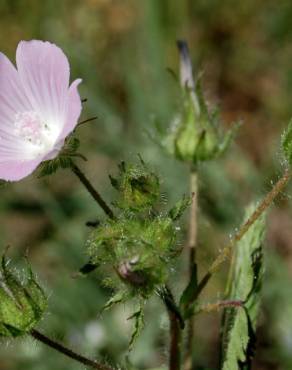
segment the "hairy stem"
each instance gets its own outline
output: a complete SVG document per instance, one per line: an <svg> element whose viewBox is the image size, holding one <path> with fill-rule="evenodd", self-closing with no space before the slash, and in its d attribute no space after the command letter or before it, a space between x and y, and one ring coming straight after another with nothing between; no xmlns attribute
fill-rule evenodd
<svg viewBox="0 0 292 370"><path fill-rule="evenodd" d="M84 186L91 195L103 210L108 217L112 219L114 219L115 218L113 212L101 196L95 189L84 174L75 163L71 167L71 168L73 172L79 179Z"/></svg>
<svg viewBox="0 0 292 370"><path fill-rule="evenodd" d="M198 178L197 173L195 169L191 168L190 177L190 190L192 201L190 212L189 231L188 245L189 247L189 276L191 281L194 272L197 275L196 251L197 237L197 224L198 192ZM192 352L193 344L194 322L194 318L193 316L188 320L187 331L187 339L185 361L184 366L185 370L192 370ZM195 280L197 281L197 277L196 275Z"/></svg>
<svg viewBox="0 0 292 370"><path fill-rule="evenodd" d="M248 219L241 227L239 230L226 246L224 247L222 251L214 261L211 266L198 285L196 296L198 296L202 290L206 285L212 276L227 259L229 259L232 254L234 247L238 241L240 241L245 234L256 221L267 209L272 203L278 194L284 189L288 182L292 174L287 168L283 175L273 187L272 189L259 204L253 213Z"/></svg>
<svg viewBox="0 0 292 370"><path fill-rule="evenodd" d="M164 303L167 310L169 316L170 328L170 335L169 358L169 370L179 370L181 362L181 333L184 328L184 321L181 314L179 309L176 304L173 294L168 286L164 286L157 291L157 292L160 297Z"/></svg>
<svg viewBox="0 0 292 370"><path fill-rule="evenodd" d="M229 308L227 307L239 308L243 307L244 303L243 301L239 300L224 300L222 301L221 301L213 303L209 303L202 305L198 305L195 310L194 313L194 314L205 313L210 313L216 311L217 311L222 308Z"/></svg>
<svg viewBox="0 0 292 370"><path fill-rule="evenodd" d="M103 370L112 370L112 368L108 366L89 359L79 354L56 342L34 329L31 332L31 336L35 339L52 348L66 356L88 367L90 367L94 369Z"/></svg>

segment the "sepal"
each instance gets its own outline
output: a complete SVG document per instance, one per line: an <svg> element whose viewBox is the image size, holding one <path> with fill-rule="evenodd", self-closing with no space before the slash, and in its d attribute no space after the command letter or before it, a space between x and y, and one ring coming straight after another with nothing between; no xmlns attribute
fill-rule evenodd
<svg viewBox="0 0 292 370"><path fill-rule="evenodd" d="M176 116L167 134L161 140L162 146L173 156L179 160L190 163L196 166L198 163L211 160L223 154L230 144L239 125L234 125L232 129L224 134L220 126L217 109L210 111L202 90L200 76L193 77L191 63L188 49L186 43L180 41L178 45L180 53L181 67L181 77L182 97L181 110Z"/></svg>
<svg viewBox="0 0 292 370"><path fill-rule="evenodd" d="M56 158L55 158L42 162L40 166L39 165L39 170L38 177L42 177L53 174L59 169L64 169L72 167L73 163L73 159L77 157L84 159L82 160L87 160L84 156L77 152L80 142L73 134L67 138L63 147Z"/></svg>
<svg viewBox="0 0 292 370"><path fill-rule="evenodd" d="M119 166L119 173L117 178L110 176L111 185L119 192L118 200L114 202L115 206L123 210L130 210L136 212L144 211L152 207L156 203L159 198L160 190L160 182L158 177L154 172L150 171L140 156L140 163L136 164L128 164L122 161Z"/></svg>
<svg viewBox="0 0 292 370"><path fill-rule="evenodd" d="M27 274L22 282L15 272L9 267L5 256L3 256L0 272L1 273L0 292L0 336L9 337L15 337L23 335L31 331L41 319L44 312L47 306L47 299L43 290L38 283L34 274L29 266L27 268Z"/></svg>

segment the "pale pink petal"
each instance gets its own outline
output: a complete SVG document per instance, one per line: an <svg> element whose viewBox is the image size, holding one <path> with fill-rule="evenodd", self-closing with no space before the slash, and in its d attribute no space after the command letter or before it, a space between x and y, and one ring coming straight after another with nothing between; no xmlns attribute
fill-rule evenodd
<svg viewBox="0 0 292 370"><path fill-rule="evenodd" d="M17 72L14 66L4 54L0 53L0 147L2 142L5 141L7 145L10 143L10 149L15 148L18 152L19 148L19 145L23 140L15 134L14 125L15 116L20 112L26 111L31 109L30 103L27 98L23 89Z"/></svg>
<svg viewBox="0 0 292 370"><path fill-rule="evenodd" d="M23 41L19 43L16 54L17 70L9 60L0 52L0 178L9 181L17 181L31 174L42 161L55 158L60 151L65 139L75 128L81 111L81 102L77 87L81 80L76 80L69 88L69 63L62 50L55 45L48 42L35 40L27 42Z"/></svg>
<svg viewBox="0 0 292 370"><path fill-rule="evenodd" d="M0 178L7 181L18 181L26 177L32 173L37 167L40 163L41 161L39 158L38 160L24 161L20 161L16 162L12 161L4 162L0 163Z"/></svg>
<svg viewBox="0 0 292 370"><path fill-rule="evenodd" d="M16 53L16 60L18 72L27 96L32 106L34 111L38 112L48 124L57 126L60 133L65 123L65 119L67 114L67 97L69 85L69 64L67 58L61 49L52 43L35 40L31 41L23 41L19 43Z"/></svg>
<svg viewBox="0 0 292 370"><path fill-rule="evenodd" d="M56 157L57 157L62 148L64 144L64 140L60 140L55 144L53 149L43 157L43 161L54 159Z"/></svg>
<svg viewBox="0 0 292 370"><path fill-rule="evenodd" d="M78 85L83 81L80 79L76 79L71 85L68 92L68 109L64 128L63 126L63 130L60 135L58 140L63 140L73 131L77 124L81 113L82 107L81 99L78 90Z"/></svg>

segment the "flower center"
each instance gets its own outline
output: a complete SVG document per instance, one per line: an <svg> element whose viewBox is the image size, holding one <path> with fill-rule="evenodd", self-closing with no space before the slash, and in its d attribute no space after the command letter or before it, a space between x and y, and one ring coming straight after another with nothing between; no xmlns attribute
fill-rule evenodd
<svg viewBox="0 0 292 370"><path fill-rule="evenodd" d="M27 111L20 113L16 114L14 124L15 134L20 137L28 144L30 144L29 147L33 155L38 155L42 154L48 150L54 145L56 137L55 133L48 124L44 121L43 121L36 111Z"/></svg>

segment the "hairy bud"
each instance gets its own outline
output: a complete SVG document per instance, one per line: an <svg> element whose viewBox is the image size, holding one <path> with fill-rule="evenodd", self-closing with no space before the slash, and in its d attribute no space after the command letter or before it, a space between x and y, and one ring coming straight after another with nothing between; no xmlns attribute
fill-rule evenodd
<svg viewBox="0 0 292 370"><path fill-rule="evenodd" d="M228 147L239 125L235 125L225 134L221 133L217 112L210 113L201 89L201 84L198 78L194 81L192 73L191 63L188 48L186 42L180 41L178 44L180 55L180 63L181 81L183 97L182 109L180 113L176 118L168 135L164 140L163 143L167 150L175 157L180 160L189 162L195 165L200 162L211 160L222 154Z"/></svg>
<svg viewBox="0 0 292 370"><path fill-rule="evenodd" d="M47 299L42 289L37 282L30 268L28 268L28 275L23 282L16 275L8 266L5 257L3 257L0 272L0 336L9 337L16 337L29 332L40 320L47 306Z"/></svg>
<svg viewBox="0 0 292 370"><path fill-rule="evenodd" d="M89 244L89 252L91 261L101 267L108 267L112 266L118 277L118 286L122 282L134 292L147 296L158 286L165 283L168 277L169 271L169 265L174 257L177 255L177 228L172 219L168 216L161 216L153 219L134 219L122 218L118 220L110 220L100 226L93 232L93 236Z"/></svg>
<svg viewBox="0 0 292 370"><path fill-rule="evenodd" d="M134 211L142 211L152 207L159 198L160 188L159 178L154 173L149 170L143 160L140 157L140 163L135 165L122 162L119 166L120 173L117 179L110 176L111 183L114 188L119 191L119 198L115 203L116 206L121 209L128 209Z"/></svg>

